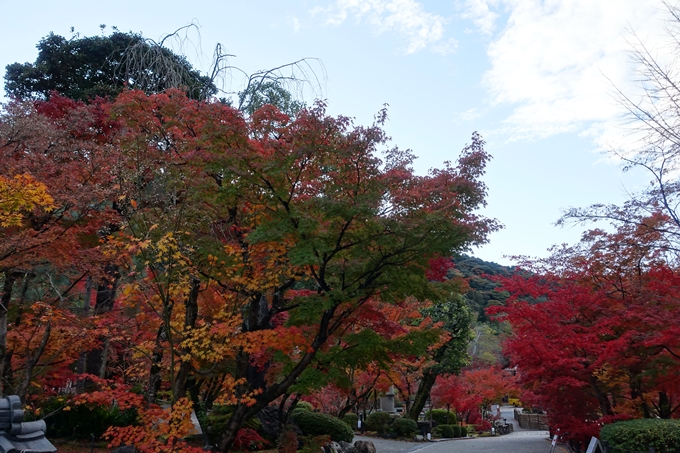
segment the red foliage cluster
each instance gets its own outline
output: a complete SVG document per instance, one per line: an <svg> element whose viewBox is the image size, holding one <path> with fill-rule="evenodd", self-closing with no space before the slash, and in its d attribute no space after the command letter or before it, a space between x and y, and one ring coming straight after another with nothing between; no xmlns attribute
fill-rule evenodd
<svg viewBox="0 0 680 453"><path fill-rule="evenodd" d="M668 265L653 244L659 237L639 229L624 227L612 235L596 230L587 235L579 247L558 249L551 259L534 264L532 276L517 275L503 279L504 289L512 294L505 307L493 307L490 312L511 323L514 333L507 343L506 350L518 366L521 381L533 396L534 403L547 410L551 425L576 444L585 445L591 436L597 435L602 424L621 419L645 417L677 418L680 414L680 382L677 378L680 368L680 298L680 274Z"/></svg>

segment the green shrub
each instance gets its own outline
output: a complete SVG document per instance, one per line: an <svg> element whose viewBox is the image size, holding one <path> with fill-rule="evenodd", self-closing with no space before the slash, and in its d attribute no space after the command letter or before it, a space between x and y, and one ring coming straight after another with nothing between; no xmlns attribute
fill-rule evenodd
<svg viewBox="0 0 680 453"><path fill-rule="evenodd" d="M89 439L93 433L96 438L101 438L102 434L111 426L125 426L137 424L137 412L133 410L122 411L116 406L108 406L68 405L64 398L51 398L40 404L40 413L52 415L44 419L51 437L82 439ZM27 414L26 421L39 418Z"/></svg>
<svg viewBox="0 0 680 453"><path fill-rule="evenodd" d="M438 427L440 431L443 438L452 438L456 437L454 429L455 425L451 425L443 424L442 425L438 425Z"/></svg>
<svg viewBox="0 0 680 453"><path fill-rule="evenodd" d="M233 406L219 405L215 405L210 412L205 418L205 424L203 426L211 443L217 443L223 434L232 415L233 411ZM261 432L262 424L257 418L250 418L244 423L243 428L250 429L257 432Z"/></svg>
<svg viewBox="0 0 680 453"><path fill-rule="evenodd" d="M619 422L603 426L600 433L601 440L608 442L611 453L621 453L627 451L648 451L651 446L658 452L669 453L680 453L680 420L650 419L639 419Z"/></svg>
<svg viewBox="0 0 680 453"><path fill-rule="evenodd" d="M409 418L405 417L395 418L391 427L391 431L395 433L397 436L404 437L410 437L418 431L418 427L417 423L413 420Z"/></svg>
<svg viewBox="0 0 680 453"><path fill-rule="evenodd" d="M295 409L304 409L310 411L314 411L314 408L312 404L308 402L304 401L299 401L296 405Z"/></svg>
<svg viewBox="0 0 680 453"><path fill-rule="evenodd" d="M431 434L432 432L432 437L439 438L443 437L442 436L441 430L439 426L435 426L437 427L432 428Z"/></svg>
<svg viewBox="0 0 680 453"><path fill-rule="evenodd" d="M357 429L358 423L359 418L357 414L351 413L346 413L342 419L343 423L344 422L353 429Z"/></svg>
<svg viewBox="0 0 680 453"><path fill-rule="evenodd" d="M438 424L436 425L449 424L453 425L457 424L456 412L448 412L443 409L434 409L431 411L427 411L425 415L425 420L430 420L430 415L432 416L432 420L436 422ZM447 413L448 415L448 421L447 418Z"/></svg>
<svg viewBox="0 0 680 453"><path fill-rule="evenodd" d="M351 442L354 435L353 430L345 423L341 420L330 415L301 409L295 409L292 414L292 418L298 425L304 434L310 436L316 436L329 435L333 441L339 442L340 441Z"/></svg>
<svg viewBox="0 0 680 453"><path fill-rule="evenodd" d="M387 434L390 430L391 425L394 419L389 413L385 412L373 412L366 417L365 424L365 428L370 431L375 431L380 434Z"/></svg>

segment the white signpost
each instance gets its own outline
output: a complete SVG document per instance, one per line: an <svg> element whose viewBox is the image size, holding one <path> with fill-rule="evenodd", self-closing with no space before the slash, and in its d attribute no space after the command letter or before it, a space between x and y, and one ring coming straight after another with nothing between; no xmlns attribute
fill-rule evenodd
<svg viewBox="0 0 680 453"><path fill-rule="evenodd" d="M597 438L593 437L592 437L586 453L594 453L598 452L602 453L605 451L604 450L601 444Z"/></svg>

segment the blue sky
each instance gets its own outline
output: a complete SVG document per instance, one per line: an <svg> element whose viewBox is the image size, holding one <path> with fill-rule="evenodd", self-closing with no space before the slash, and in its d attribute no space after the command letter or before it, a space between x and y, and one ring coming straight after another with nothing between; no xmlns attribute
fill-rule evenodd
<svg viewBox="0 0 680 453"><path fill-rule="evenodd" d="M487 215L498 219L506 228L490 237L490 243L471 252L481 258L511 265L510 255L545 256L551 244L577 241L583 228L560 228L553 226L564 208L600 203L621 203L629 192L645 187L646 175L621 172L617 163L602 152L609 149L633 149L638 145L622 122L622 110L611 95L612 85L635 95L635 68L628 55L634 32L661 60L665 60L663 6L658 0L317 0L133 1L99 2L70 0L22 2L0 0L0 65L36 60L36 42L51 31L69 38L71 26L84 37L102 33L98 25L116 26L122 31L142 32L147 38L158 39L184 25L194 22L200 34L190 31L182 49L172 42L175 51L183 50L191 62L200 69L209 68L213 46L219 42L232 55L230 63L250 73L308 57L318 58L322 64L313 66L323 83L315 94L327 100L330 113L354 117L359 124L370 123L383 104L389 104L389 120L386 129L396 146L412 149L419 158L415 166L420 173L454 159L476 130L487 140L487 149L493 156L485 180L489 188ZM238 90L243 79L234 71L232 80L224 82L224 89Z"/></svg>

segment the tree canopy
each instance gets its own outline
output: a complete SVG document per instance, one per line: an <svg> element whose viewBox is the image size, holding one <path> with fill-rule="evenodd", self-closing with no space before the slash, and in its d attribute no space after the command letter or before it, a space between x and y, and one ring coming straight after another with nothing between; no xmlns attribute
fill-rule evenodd
<svg viewBox="0 0 680 453"><path fill-rule="evenodd" d="M137 33L115 31L107 36L82 37L75 35L69 39L52 33L41 39L37 46L39 53L35 63L14 63L6 66L5 89L7 96L24 99L48 99L53 91L76 100L88 101L98 97L115 97L125 88L142 90L148 93L160 92L169 88L183 88L192 99L204 99L217 93L217 89L212 80L193 68L186 58L153 41L147 39Z"/></svg>
<svg viewBox="0 0 680 453"><path fill-rule="evenodd" d="M339 370L369 366L368 356L384 353L389 311L375 307L397 305L410 312L449 301L459 285L431 278L432 260L484 242L498 224L475 213L485 202L486 188L481 179L489 156L478 133L454 163L418 176L412 168L413 154L386 146L383 111L372 126L355 126L349 118L328 116L322 103L300 110L293 118L266 104L248 116L220 102L191 100L183 90L151 94L127 89L114 99L82 103L57 94L36 102L14 100L0 116L0 151L3 159L2 182L7 188L17 175L32 174L37 192L16 194L23 204L1 206L11 218L0 231L3 237L0 267L4 274L0 337L4 385L27 396L36 388L62 388L68 382L80 382L79 373L91 369L72 404L109 404L114 397L121 408L135 407L145 421L162 419L164 423L112 429L108 435L116 442L139 440L140 448L174 448L171 443L179 440L192 404L231 406L231 416L219 447L228 451L245 421L270 403L286 400L291 393L308 392ZM415 354L445 337L443 329L408 329L390 340L394 351ZM173 402L171 417L156 406L161 395ZM467 334L467 320L459 327Z"/></svg>

